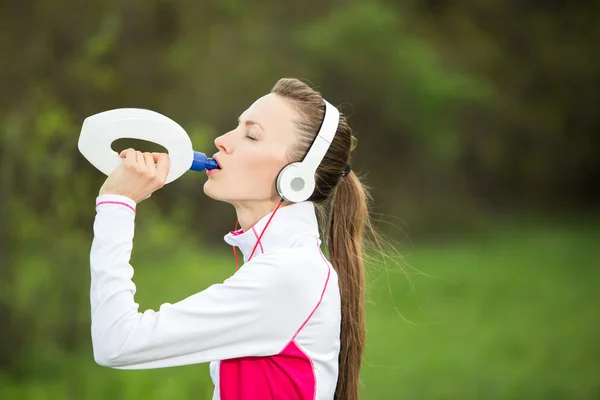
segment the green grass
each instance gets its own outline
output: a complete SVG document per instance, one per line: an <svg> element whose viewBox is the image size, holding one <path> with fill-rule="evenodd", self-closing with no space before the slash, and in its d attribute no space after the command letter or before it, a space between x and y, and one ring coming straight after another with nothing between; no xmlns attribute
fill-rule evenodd
<svg viewBox="0 0 600 400"><path fill-rule="evenodd" d="M430 276L412 275L412 285L390 265L387 273L381 268L373 268L367 310L368 341L363 371L362 399L600 399L600 304L600 232L593 228L540 225L536 228L506 227L493 235L443 244L415 245L407 262ZM118 371L95 366L88 344L84 354L68 355L56 348L51 357L53 368L35 368L21 381L10 380L0 374L0 399L209 399L212 391L207 365L143 371ZM157 308L163 301L174 302L230 275L234 270L233 256L223 244L223 254L178 249L176 258L166 255L144 260L144 238L137 237L133 261L136 268L137 300L143 308Z"/></svg>
<svg viewBox="0 0 600 400"><path fill-rule="evenodd" d="M404 278L390 274L390 284L396 308L417 326L411 326L395 315L395 310L388 306L390 296L383 295L386 283L382 282L376 287L380 299L368 309L369 340L366 358L374 365L363 367L365 399L600 399L600 258L597 250L600 245L600 232L584 228L574 230L546 228L505 231L483 240L415 248L409 263L436 278L413 277L414 291L410 292Z"/></svg>

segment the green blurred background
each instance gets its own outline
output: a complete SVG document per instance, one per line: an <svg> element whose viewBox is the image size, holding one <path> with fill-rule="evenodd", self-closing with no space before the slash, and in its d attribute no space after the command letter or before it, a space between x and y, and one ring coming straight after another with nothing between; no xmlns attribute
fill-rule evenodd
<svg viewBox="0 0 600 400"><path fill-rule="evenodd" d="M83 118L101 111L122 107L150 108L174 118L189 132L196 150L214 154L213 137L235 126L239 114L281 77L297 77L310 82L349 115L360 144L351 164L373 189L375 221L412 268L405 275L394 260L369 263L368 338L361 391L363 399L600 399L600 184L599 129L600 39L597 2L491 0L476 2L451 0L252 2L237 0L87 1L8 0L0 3L0 369L0 399L209 399L213 390L206 365L146 371L118 371L96 366L91 353L89 304L89 261L95 198L105 177L85 160L76 148ZM235 226L233 207L207 199L202 193L204 174L188 173L139 205L132 264L136 267L137 300L142 310L177 301L233 274L234 258L221 237ZM131 144L120 140L115 151ZM157 150L145 143L140 150Z"/></svg>

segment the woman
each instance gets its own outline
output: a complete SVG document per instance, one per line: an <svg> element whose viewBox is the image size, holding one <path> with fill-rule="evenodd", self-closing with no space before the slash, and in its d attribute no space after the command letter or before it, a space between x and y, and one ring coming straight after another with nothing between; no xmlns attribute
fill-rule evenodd
<svg viewBox="0 0 600 400"><path fill-rule="evenodd" d="M92 336L95 360L100 365L124 369L156 368L208 362L215 387L213 399L358 399L359 373L365 339L362 234L369 227L366 191L348 165L355 140L344 116L335 112L331 143L313 175L317 185L306 201L291 202L283 198L278 179L282 170L292 162L302 161L324 125L326 103L319 93L296 79L280 79L269 94L258 100L240 116L238 127L214 140L218 151L214 157L221 169L210 171L203 191L213 199L230 203L234 206L241 229L225 235L225 242L242 250L245 264L226 280L175 304L163 304L157 312L150 310L140 313L134 299L133 269L130 264L136 205L163 186L169 169L168 155L143 153L129 149L121 153L124 163L109 176L98 194L91 257ZM322 253L316 210L328 203L327 240L331 264Z"/></svg>

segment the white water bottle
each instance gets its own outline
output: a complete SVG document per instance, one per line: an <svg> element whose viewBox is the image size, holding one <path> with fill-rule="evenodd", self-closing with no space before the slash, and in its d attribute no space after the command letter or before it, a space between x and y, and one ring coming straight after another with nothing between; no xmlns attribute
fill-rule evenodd
<svg viewBox="0 0 600 400"><path fill-rule="evenodd" d="M191 140L183 128L173 120L159 113L150 110L131 108L123 108L102 112L88 117L84 120L78 143L79 151L88 161L104 174L109 175L124 161L116 152L112 150L111 145L115 140L123 138L139 139L156 143L166 148L170 158L170 169L165 184L169 183L183 175L186 171L191 170L199 171L218 168L216 161L199 152L193 151Z"/></svg>

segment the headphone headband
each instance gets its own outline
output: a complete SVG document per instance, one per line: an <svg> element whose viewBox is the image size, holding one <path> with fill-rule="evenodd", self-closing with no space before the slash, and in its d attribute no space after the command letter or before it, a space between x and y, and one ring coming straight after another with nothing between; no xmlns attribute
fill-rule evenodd
<svg viewBox="0 0 600 400"><path fill-rule="evenodd" d="M303 166L314 173L315 173L317 169L324 157L334 137L338 127L340 114L338 109L327 101L323 99L325 105L323 121L316 137L307 154L302 162Z"/></svg>

